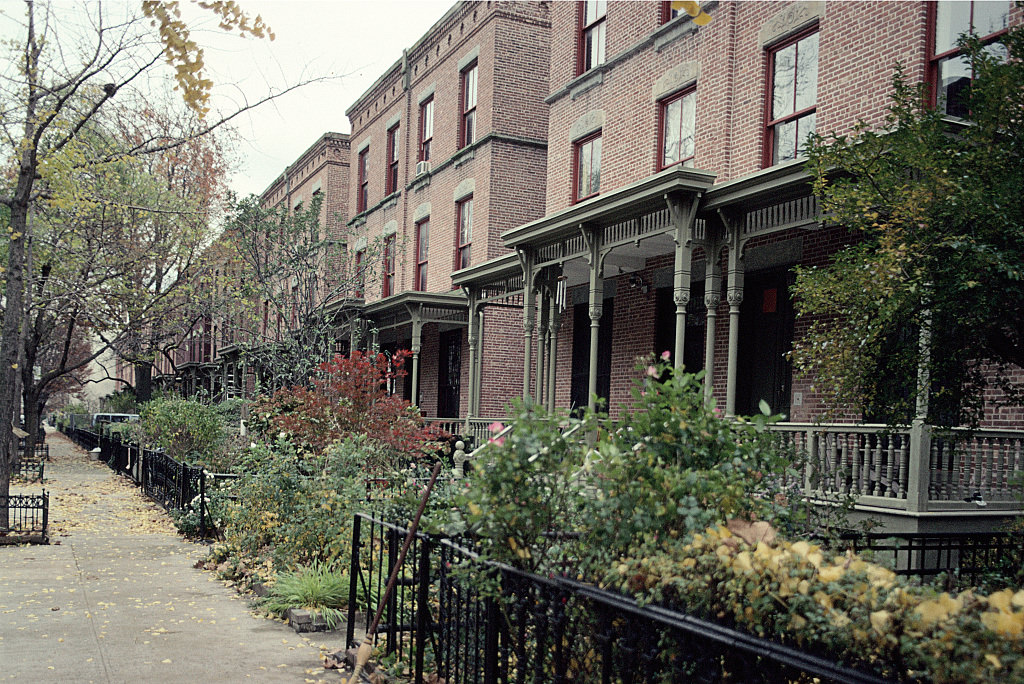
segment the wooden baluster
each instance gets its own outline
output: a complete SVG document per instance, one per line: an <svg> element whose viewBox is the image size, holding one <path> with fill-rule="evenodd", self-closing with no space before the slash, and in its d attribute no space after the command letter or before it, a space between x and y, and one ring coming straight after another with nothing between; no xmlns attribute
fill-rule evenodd
<svg viewBox="0 0 1024 684"><path fill-rule="evenodd" d="M861 459L861 451L859 442L860 440L859 436L854 435L854 438L858 440L858 444L852 455L852 489L858 494L863 494Z"/></svg>

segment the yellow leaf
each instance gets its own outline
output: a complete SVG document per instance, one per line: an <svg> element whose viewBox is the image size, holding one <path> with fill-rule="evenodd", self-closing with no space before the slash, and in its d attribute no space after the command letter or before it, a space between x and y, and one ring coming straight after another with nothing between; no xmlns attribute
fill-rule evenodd
<svg viewBox="0 0 1024 684"><path fill-rule="evenodd" d="M822 582L831 583L839 580L844 575L844 568L841 566L830 566L822 569L819 572L819 577Z"/></svg>
<svg viewBox="0 0 1024 684"><path fill-rule="evenodd" d="M985 659L991 663L995 669L1000 669L1002 665L1000 660L997 655L991 654L986 654Z"/></svg>
<svg viewBox="0 0 1024 684"><path fill-rule="evenodd" d="M981 620L985 627L1003 636L1018 639L1024 637L1024 613L1006 613L1001 611L995 612L984 612L981 616Z"/></svg>
<svg viewBox="0 0 1024 684"><path fill-rule="evenodd" d="M873 629L880 635L884 636L888 629L891 617L891 614L886 610L872 612L870 615L870 621Z"/></svg>

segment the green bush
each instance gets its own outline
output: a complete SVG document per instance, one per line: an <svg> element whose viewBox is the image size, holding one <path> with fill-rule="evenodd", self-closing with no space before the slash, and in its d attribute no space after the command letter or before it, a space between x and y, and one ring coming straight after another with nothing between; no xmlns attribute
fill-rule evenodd
<svg viewBox="0 0 1024 684"><path fill-rule="evenodd" d="M222 449L225 437L224 425L218 410L208 405L193 400L179 399L155 399L143 407L136 429L141 442L147 446L164 449L168 455L179 461L201 464L213 470L223 456Z"/></svg>
<svg viewBox="0 0 1024 684"><path fill-rule="evenodd" d="M300 567L293 571L281 573L270 588L268 594L258 603L265 609L281 618L288 610L294 608L306 609L323 619L329 629L334 629L342 620L344 616L342 609L347 607L349 592L349 582L343 571L336 571L326 563L315 562L307 566Z"/></svg>

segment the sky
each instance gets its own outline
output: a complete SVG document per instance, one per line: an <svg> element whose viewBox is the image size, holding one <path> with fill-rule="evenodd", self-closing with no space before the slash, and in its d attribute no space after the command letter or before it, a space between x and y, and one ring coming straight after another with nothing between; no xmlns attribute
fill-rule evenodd
<svg viewBox="0 0 1024 684"><path fill-rule="evenodd" d="M264 191L279 174L326 131L348 133L350 129L345 110L389 67L453 6L455 0L243 0L239 4L251 15L259 14L275 33L275 41L245 39L219 31L214 22L192 7L185 10L206 29L194 32L195 40L203 46L209 75L216 84L217 102L228 108L266 92L268 84L277 89L314 77L331 76L332 80L303 87L237 118L239 167L230 186L241 196Z"/></svg>

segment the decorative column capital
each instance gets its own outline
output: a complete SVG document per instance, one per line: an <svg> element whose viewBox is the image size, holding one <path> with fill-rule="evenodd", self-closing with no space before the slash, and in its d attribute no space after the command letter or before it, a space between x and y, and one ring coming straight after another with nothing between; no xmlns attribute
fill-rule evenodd
<svg viewBox="0 0 1024 684"><path fill-rule="evenodd" d="M686 307L690 301L691 297L689 290L685 290L676 291L674 294L674 301L677 307Z"/></svg>
<svg viewBox="0 0 1024 684"><path fill-rule="evenodd" d="M602 317L603 311L603 304L596 304L589 307L589 316L592 322L598 321Z"/></svg>
<svg viewBox="0 0 1024 684"><path fill-rule="evenodd" d="M727 295L727 301L731 308L738 308L741 304L743 300L743 291L730 291Z"/></svg>
<svg viewBox="0 0 1024 684"><path fill-rule="evenodd" d="M705 305L710 313L717 309L720 303L721 299L720 295L717 293L711 293L704 296Z"/></svg>

